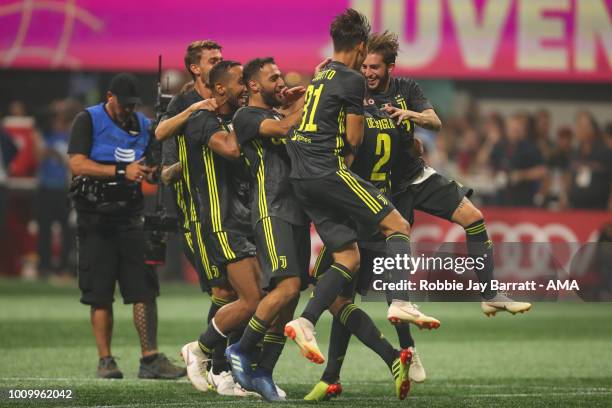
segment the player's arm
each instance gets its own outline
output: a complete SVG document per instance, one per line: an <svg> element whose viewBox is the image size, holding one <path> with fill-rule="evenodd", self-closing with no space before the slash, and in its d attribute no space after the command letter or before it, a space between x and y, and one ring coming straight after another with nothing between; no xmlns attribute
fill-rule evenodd
<svg viewBox="0 0 612 408"><path fill-rule="evenodd" d="M364 115L363 102L365 95L365 88L366 90L365 79L361 75L356 73L347 77L342 84L342 94L341 99L344 103L346 115L346 139L352 150L353 154L356 154L358 148L362 143L364 135Z"/></svg>
<svg viewBox="0 0 612 408"><path fill-rule="evenodd" d="M420 127L435 131L439 131L442 125L440 120L435 111L432 105L426 97L423 91L417 82L411 79L400 80L400 92L407 102L407 106L411 109L400 109L395 107L391 107L387 110L390 115L397 120L398 125L407 119L411 120Z"/></svg>
<svg viewBox="0 0 612 408"><path fill-rule="evenodd" d="M162 141L176 134L187 121L191 115L199 110L206 110L213 111L217 109L217 104L214 98L203 100L193 104L175 116L161 120L157 126L155 132L155 136L157 140Z"/></svg>
<svg viewBox="0 0 612 408"><path fill-rule="evenodd" d="M266 119L262 121L259 127L259 134L264 137L278 138L282 138L287 136L291 127L296 126L301 119L303 106L303 98L300 109L296 109L287 116L280 120Z"/></svg>
<svg viewBox="0 0 612 408"><path fill-rule="evenodd" d="M212 135L208 143L208 147L212 149L216 153L228 159L238 159L240 156L240 148L238 144L236 134L233 132L219 131Z"/></svg>
<svg viewBox="0 0 612 408"><path fill-rule="evenodd" d="M385 107L385 109L391 118L395 119L398 125L407 120L412 120L417 126L434 131L439 131L442 126L441 122L434 109L432 107L421 112L416 112L414 111L402 109L389 105Z"/></svg>
<svg viewBox="0 0 612 408"><path fill-rule="evenodd" d="M182 166L180 162L177 162L169 166L164 166L161 173L161 181L166 185L170 185L179 180L181 176L182 172Z"/></svg>
<svg viewBox="0 0 612 408"><path fill-rule="evenodd" d="M347 141L351 147L353 153L357 152L357 148L361 145L364 135L364 115L352 114L350 113L346 115L346 135Z"/></svg>

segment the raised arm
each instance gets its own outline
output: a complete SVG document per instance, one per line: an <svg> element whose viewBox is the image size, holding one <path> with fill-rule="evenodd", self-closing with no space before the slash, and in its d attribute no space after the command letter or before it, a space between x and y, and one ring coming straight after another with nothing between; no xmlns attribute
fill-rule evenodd
<svg viewBox="0 0 612 408"><path fill-rule="evenodd" d="M203 100L193 104L178 114L174 116L160 121L155 130L155 136L157 140L162 141L172 136L176 135L181 128L193 113L199 110L206 110L213 111L217 109L217 104L214 98Z"/></svg>

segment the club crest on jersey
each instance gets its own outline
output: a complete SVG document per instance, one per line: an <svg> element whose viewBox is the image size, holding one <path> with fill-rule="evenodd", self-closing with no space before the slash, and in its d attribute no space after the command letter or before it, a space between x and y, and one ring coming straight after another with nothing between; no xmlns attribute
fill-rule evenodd
<svg viewBox="0 0 612 408"><path fill-rule="evenodd" d="M280 265L281 269L286 269L287 267L287 260L286 256L279 256Z"/></svg>
<svg viewBox="0 0 612 408"><path fill-rule="evenodd" d="M114 156L116 161L119 162L132 162L136 160L136 154L135 150L131 149L123 149L118 147L115 149Z"/></svg>

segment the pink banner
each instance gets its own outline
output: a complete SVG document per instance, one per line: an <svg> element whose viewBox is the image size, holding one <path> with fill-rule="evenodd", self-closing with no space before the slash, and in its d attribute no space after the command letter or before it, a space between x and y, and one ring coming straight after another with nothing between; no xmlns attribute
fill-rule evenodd
<svg viewBox="0 0 612 408"><path fill-rule="evenodd" d="M182 69L182 57L187 44L196 39L212 38L223 45L225 57L243 61L256 56L275 56L284 71L308 73L321 58L330 54L329 23L333 17L347 7L357 8L369 17L375 30L389 29L399 34L401 45L396 74L440 78L508 79L592 81L612 82L612 0L272 0L192 1L173 2L158 0L145 1L89 0L0 0L0 67L7 68L152 71L156 69L157 54L163 54L166 67Z"/></svg>

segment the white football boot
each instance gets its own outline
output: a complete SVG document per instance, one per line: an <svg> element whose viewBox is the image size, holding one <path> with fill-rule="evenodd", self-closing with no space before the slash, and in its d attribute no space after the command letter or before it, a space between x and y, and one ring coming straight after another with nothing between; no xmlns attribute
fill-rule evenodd
<svg viewBox="0 0 612 408"><path fill-rule="evenodd" d="M186 365L187 375L194 388L200 391L205 392L209 390L209 384L207 380L207 371L210 360L206 356L201 350L196 340L195 342L188 343L183 346L181 350L181 355Z"/></svg>
<svg viewBox="0 0 612 408"><path fill-rule="evenodd" d="M392 324L409 323L417 325L420 329L424 328L429 329L436 329L440 327L440 321L432 317L426 315L419 310L417 305L410 302L394 299L388 309L387 318Z"/></svg>
<svg viewBox="0 0 612 408"><path fill-rule="evenodd" d="M285 335L296 343L304 357L317 364L322 364L325 362L325 358L319 348L315 336L314 326L311 322L304 318L301 317L286 324L284 331Z"/></svg>
<svg viewBox="0 0 612 408"><path fill-rule="evenodd" d="M219 395L230 396L236 396L235 387L235 383L232 375L230 371L224 371L218 374L214 374L212 369L208 371L207 380L210 388L216 391ZM242 394L237 396L243 396Z"/></svg>
<svg viewBox="0 0 612 408"><path fill-rule="evenodd" d="M425 381L426 377L426 373L422 362L419 355L414 347L409 348L412 354L412 358L409 369L409 376L412 382L421 383Z"/></svg>
<svg viewBox="0 0 612 408"><path fill-rule="evenodd" d="M492 299L481 301L481 309L487 317L494 316L499 311L506 311L513 314L519 313L523 313L530 310L532 306L529 302L521 302L515 301L510 298L503 292L499 292Z"/></svg>

